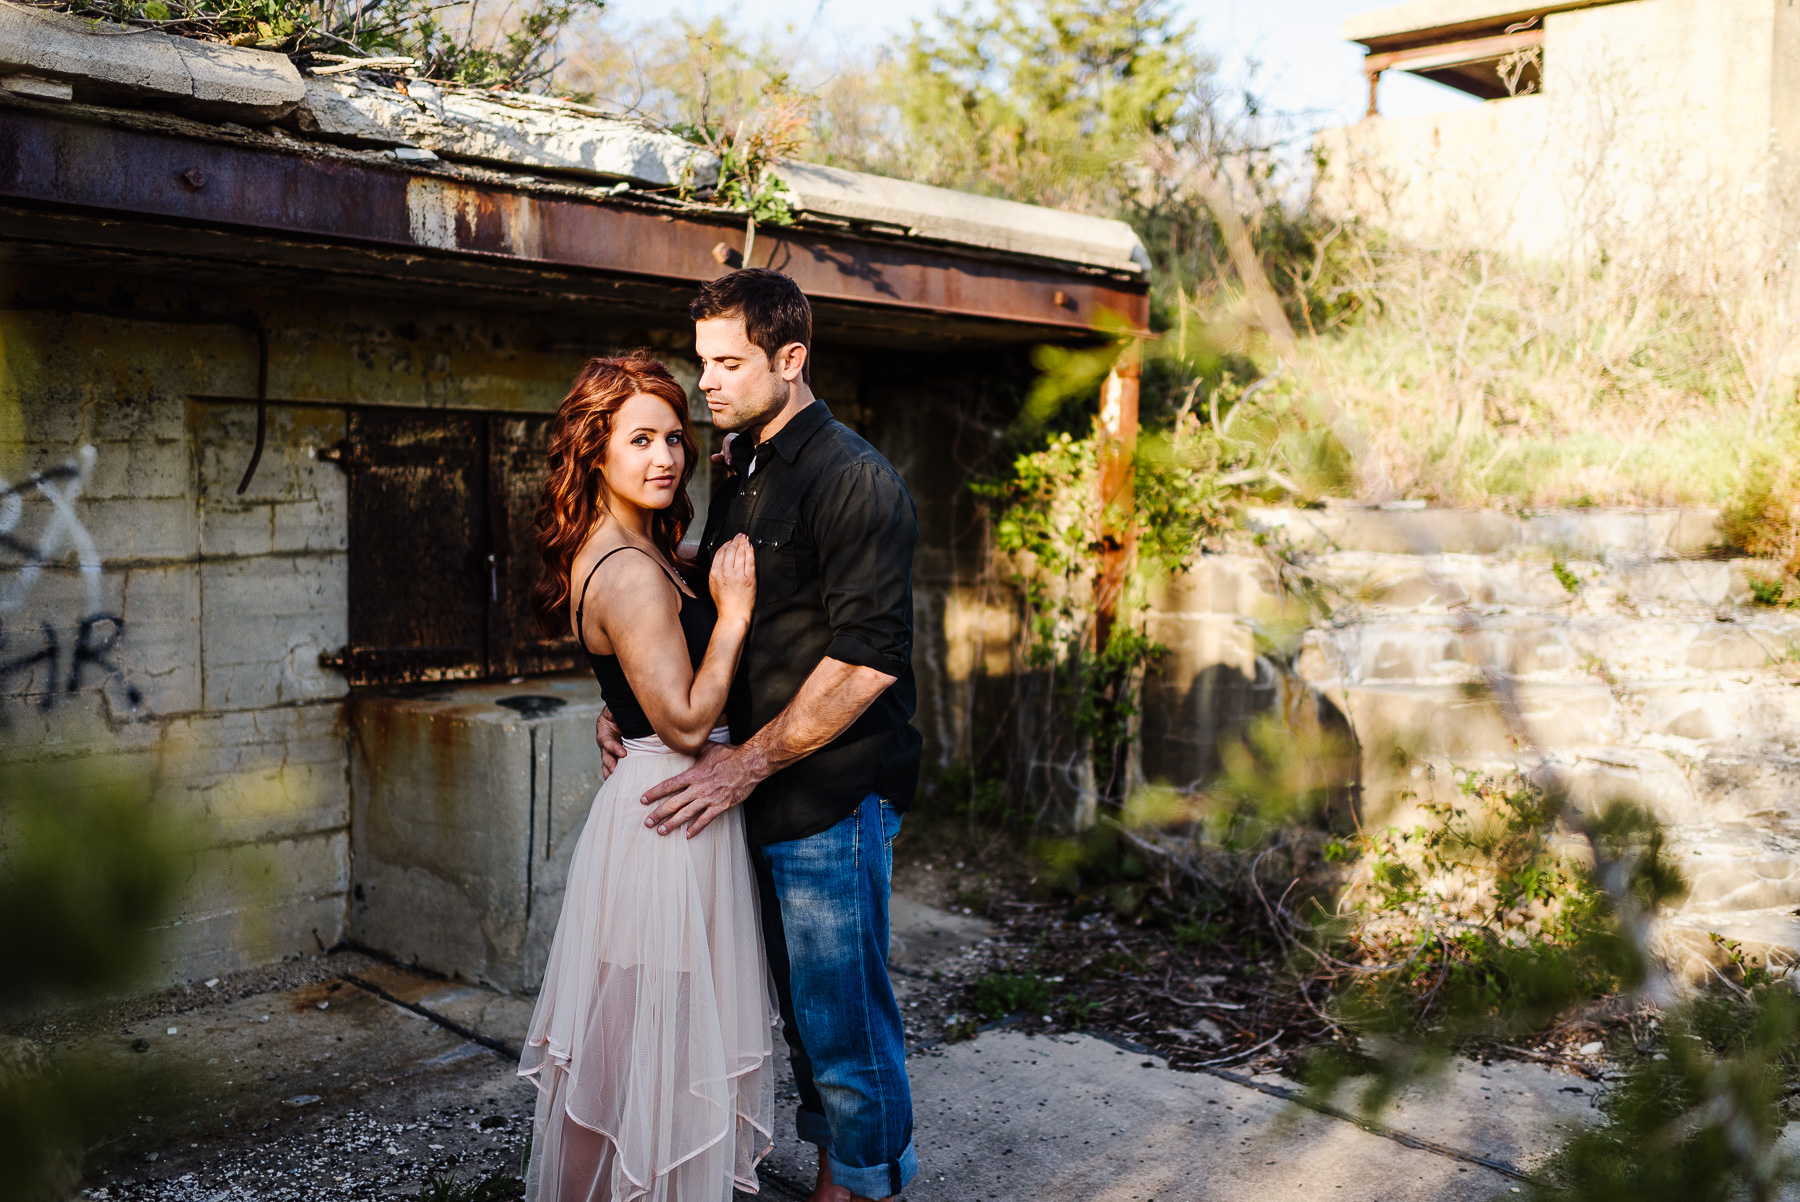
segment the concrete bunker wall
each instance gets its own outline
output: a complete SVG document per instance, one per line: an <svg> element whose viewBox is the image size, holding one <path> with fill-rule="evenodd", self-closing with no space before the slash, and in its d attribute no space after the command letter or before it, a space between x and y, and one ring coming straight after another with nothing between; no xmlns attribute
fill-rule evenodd
<svg viewBox="0 0 1800 1202"><path fill-rule="evenodd" d="M692 377L687 332L677 320L566 306L529 312L395 295L306 292L254 282L13 264L5 270L14 305L0 314L0 471L20 506L0 510L0 527L40 551L0 578L0 753L14 759L104 758L154 776L161 802L204 820L209 845L196 856L158 975L193 980L354 939L437 968L523 989L533 985L554 921L563 867L600 772L589 734L599 692L581 675L356 691L319 659L348 641L350 527L345 472L326 458L358 406L548 413L588 355L645 344L666 352L679 377ZM891 456L916 493L924 532L916 580L920 716L935 768L965 754L974 688L1010 672L1010 603L980 592L981 526L964 487L970 472L992 467L993 437L972 415L1006 421L1027 367L1021 354L940 355L820 342L815 386L837 411ZM236 493L254 443L258 323L268 336L268 416L263 457L246 492ZM502 704L515 695L555 695L566 707L546 714Z"/></svg>

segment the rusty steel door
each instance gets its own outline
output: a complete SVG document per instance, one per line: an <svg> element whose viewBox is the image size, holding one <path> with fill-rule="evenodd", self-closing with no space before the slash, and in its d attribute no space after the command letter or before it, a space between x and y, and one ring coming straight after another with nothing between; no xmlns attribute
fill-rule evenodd
<svg viewBox="0 0 1800 1202"><path fill-rule="evenodd" d="M573 640L542 638L531 618L529 593L538 562L533 518L545 471L548 418L387 409L352 409L343 464L349 474L349 644L339 661L354 686L520 675L568 668L575 663Z"/></svg>
<svg viewBox="0 0 1800 1202"><path fill-rule="evenodd" d="M529 596L541 566L536 537L535 520L546 476L550 420L544 416L493 416L488 419L488 496L494 572L488 620L489 674L497 676L527 675L571 668L577 663L577 645L567 634L546 639L534 619Z"/></svg>

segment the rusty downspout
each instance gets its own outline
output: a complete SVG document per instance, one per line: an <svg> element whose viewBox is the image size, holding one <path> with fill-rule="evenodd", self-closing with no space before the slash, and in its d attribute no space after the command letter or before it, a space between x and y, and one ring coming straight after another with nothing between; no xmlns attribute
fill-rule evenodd
<svg viewBox="0 0 1800 1202"><path fill-rule="evenodd" d="M1103 382L1095 427L1098 468L1095 485L1098 516L1095 534L1101 562L1094 584L1095 620L1092 629L1092 652L1103 653L1109 643L1135 544L1133 466L1138 430L1141 342L1132 338L1122 350ZM1074 826L1083 830L1097 820L1101 790L1117 793L1122 765L1116 761L1115 748L1095 747L1084 737ZM1112 705L1121 700L1116 691L1130 686L1114 680L1107 685ZM1101 762L1110 765L1106 780L1098 779Z"/></svg>
<svg viewBox="0 0 1800 1202"><path fill-rule="evenodd" d="M1101 553L1100 571L1095 584L1096 650L1102 650L1108 645L1135 540L1133 512L1133 464L1138 427L1141 345L1135 338L1124 348L1102 384L1100 410L1096 420L1098 468L1097 491L1099 522L1097 537Z"/></svg>
<svg viewBox="0 0 1800 1202"><path fill-rule="evenodd" d="M259 465L265 447L267 415L267 391L269 360L269 341L267 331L258 314L250 313L245 320L256 336L258 345L258 363L256 401L256 426L253 450L245 472L236 490L237 495L244 495Z"/></svg>

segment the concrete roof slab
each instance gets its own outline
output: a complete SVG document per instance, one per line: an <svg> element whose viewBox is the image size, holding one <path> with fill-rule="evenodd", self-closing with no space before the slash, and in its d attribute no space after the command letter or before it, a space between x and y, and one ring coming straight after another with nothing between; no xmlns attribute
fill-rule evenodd
<svg viewBox="0 0 1800 1202"><path fill-rule="evenodd" d="M659 129L546 96L506 95L416 79L394 86L333 68L331 76L304 79L286 56L46 11L0 0L0 75L33 96L84 104L170 109L203 121L264 125L281 119L307 137L348 146L430 150L447 158L515 171L521 168L663 190L706 190L718 180L719 160L712 152ZM801 212L827 227L848 225L857 235L921 240L1143 277L1150 267L1146 251L1128 224L1114 220L823 166L790 163L778 170ZM1061 313L1077 313L1080 298L1054 288L1043 299Z"/></svg>
<svg viewBox="0 0 1800 1202"><path fill-rule="evenodd" d="M172 40L191 78L190 99L177 107L192 116L258 124L276 120L292 111L302 98L303 85L297 70L285 55L250 50L192 39L176 38Z"/></svg>
<svg viewBox="0 0 1800 1202"><path fill-rule="evenodd" d="M1123 221L1074 213L821 165L791 163L780 166L776 172L803 212L904 231L913 236L1014 253L1058 259L1139 274L1148 270L1148 256L1134 231Z"/></svg>
<svg viewBox="0 0 1800 1202"><path fill-rule="evenodd" d="M1430 40L1423 35L1436 34L1448 35L1505 26L1536 16L1618 2L1620 0L1553 0L1549 3L1523 3L1519 0L1408 0L1410 2L1352 15L1343 21L1341 28L1344 39L1373 47L1385 48L1391 43Z"/></svg>
<svg viewBox="0 0 1800 1202"><path fill-rule="evenodd" d="M99 103L133 102L167 106L196 117L256 123L271 121L293 110L304 95L298 71L284 55L205 42L0 1L0 74L29 74L70 83L76 100Z"/></svg>
<svg viewBox="0 0 1800 1202"><path fill-rule="evenodd" d="M658 188L711 186L718 176L718 158L684 139L636 123L605 116L580 106L538 97L503 97L416 82L407 89L417 103L417 112L406 123L419 144L446 156L480 162L531 167L622 180Z"/></svg>

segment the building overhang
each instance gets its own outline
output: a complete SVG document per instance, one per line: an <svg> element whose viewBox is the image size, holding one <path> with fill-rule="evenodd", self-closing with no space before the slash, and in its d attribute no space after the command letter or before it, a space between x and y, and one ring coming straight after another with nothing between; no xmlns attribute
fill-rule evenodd
<svg viewBox="0 0 1800 1202"><path fill-rule="evenodd" d="M392 154L327 146L268 130L206 125L170 115L6 98L0 119L0 239L26 257L55 253L180 259L200 271L246 265L272 273L348 280L376 289L448 286L514 297L521 304L584 302L679 314L696 285L741 262L745 231L742 215L510 172L435 161L398 161ZM752 259L791 274L814 301L820 324L850 338L1007 343L1086 340L1147 331L1148 289L1141 274L857 231L763 225L756 230Z"/></svg>
<svg viewBox="0 0 1800 1202"><path fill-rule="evenodd" d="M1343 21L1342 36L1365 47L1364 71L1370 82L1370 115L1375 115L1375 84L1380 74L1392 68L1407 71L1487 100L1530 93L1541 87L1541 54L1545 18L1550 14L1618 2L1614 0L1574 0L1522 6L1517 0L1411 0L1413 2L1351 16Z"/></svg>

